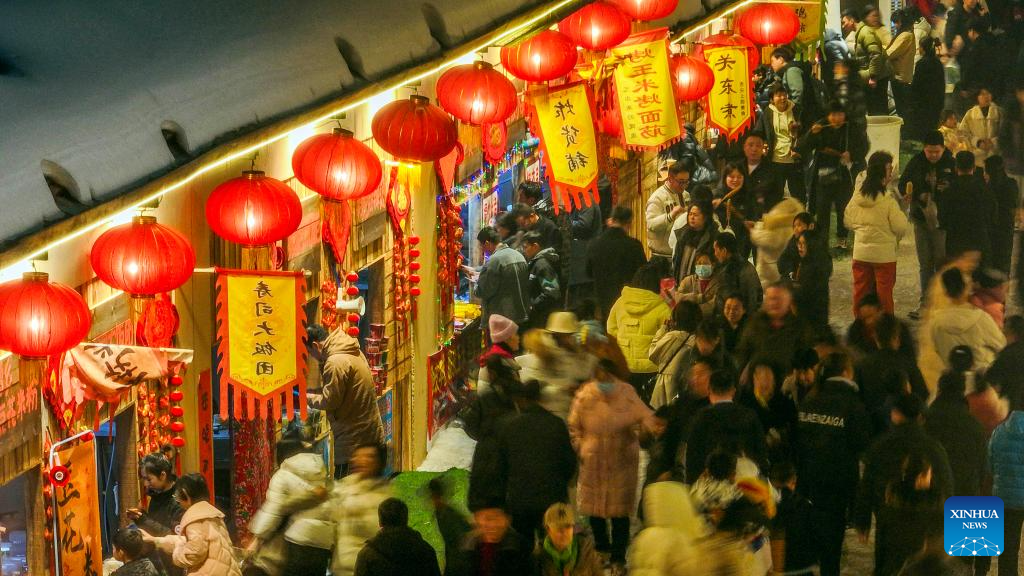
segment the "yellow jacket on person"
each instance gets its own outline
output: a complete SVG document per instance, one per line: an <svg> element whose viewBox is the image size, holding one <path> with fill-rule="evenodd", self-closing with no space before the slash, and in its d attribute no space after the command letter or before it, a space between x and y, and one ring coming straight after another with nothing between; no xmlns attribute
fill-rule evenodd
<svg viewBox="0 0 1024 576"><path fill-rule="evenodd" d="M651 343L658 331L671 317L671 310L659 294L644 289L625 286L620 297L612 307L607 320L607 332L615 337L626 359L630 371L634 373L657 373L657 367L650 359L648 355Z"/></svg>

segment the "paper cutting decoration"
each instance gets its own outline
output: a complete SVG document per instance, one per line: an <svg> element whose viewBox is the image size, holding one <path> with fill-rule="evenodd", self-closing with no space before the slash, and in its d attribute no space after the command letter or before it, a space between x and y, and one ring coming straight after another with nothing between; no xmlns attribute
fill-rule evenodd
<svg viewBox="0 0 1024 576"><path fill-rule="evenodd" d="M539 90L531 93L533 112L531 119L531 132L540 135L544 163L548 166L547 172L551 177L552 192L555 196L554 208L557 213L562 206L571 210L589 206L599 200L596 188L598 173L598 154L594 120L593 96L585 83L574 83L548 91Z"/></svg>
<svg viewBox="0 0 1024 576"><path fill-rule="evenodd" d="M618 61L614 74L617 96L623 124L622 138L626 148L656 150L677 140L684 135L678 116L669 64L667 27L631 35L626 41L610 51Z"/></svg>
<svg viewBox="0 0 1024 576"><path fill-rule="evenodd" d="M305 315L304 310L304 278L301 272L285 272L218 270L217 284L218 332L221 378L221 418L228 419L228 384L234 389L234 418L239 419L266 419L271 411L275 420L280 417L283 404L286 419L291 417L294 410L292 388L297 386L300 398L305 398L305 364L306 352L303 343ZM302 418L306 418L306 402L299 402Z"/></svg>

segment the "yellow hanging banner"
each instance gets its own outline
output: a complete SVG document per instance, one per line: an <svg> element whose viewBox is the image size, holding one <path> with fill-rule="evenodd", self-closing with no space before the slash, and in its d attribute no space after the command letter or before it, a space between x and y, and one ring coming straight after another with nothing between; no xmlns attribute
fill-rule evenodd
<svg viewBox="0 0 1024 576"><path fill-rule="evenodd" d="M532 131L540 136L544 162L548 168L553 193L557 196L554 206L557 213L560 207L579 208L597 201L598 155L594 116L593 98L587 85L582 83L572 83L549 91L537 90L530 95L534 113L532 117Z"/></svg>
<svg viewBox="0 0 1024 576"><path fill-rule="evenodd" d="M614 74L617 98L622 120L622 136L625 147L635 149L658 149L678 139L683 135L675 102L669 66L667 27L634 34L621 44L610 51L618 61Z"/></svg>
<svg viewBox="0 0 1024 576"><path fill-rule="evenodd" d="M220 364L221 416L227 418L227 384L234 387L234 416L238 419L267 418L271 410L275 420L281 417L281 405L286 406L285 417L290 419L292 412L292 387L299 387L301 399L305 397L305 349L302 343L304 336L304 279L301 272L218 270L217 285L219 351L222 356ZM300 399L299 408L304 411L306 403ZM247 405L247 413L243 416L242 407Z"/></svg>
<svg viewBox="0 0 1024 576"><path fill-rule="evenodd" d="M736 139L753 120L753 99L748 58L748 48L743 46L727 46L718 45L704 48L704 55L714 74L715 82L707 97L707 122L709 127L719 129L730 140Z"/></svg>

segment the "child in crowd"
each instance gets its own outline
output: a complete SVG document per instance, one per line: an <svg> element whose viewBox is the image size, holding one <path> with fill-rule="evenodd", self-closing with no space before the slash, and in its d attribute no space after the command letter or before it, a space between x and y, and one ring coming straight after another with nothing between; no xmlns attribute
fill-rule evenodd
<svg viewBox="0 0 1024 576"><path fill-rule="evenodd" d="M146 557L148 545L144 542L142 532L134 528L122 528L114 536L112 541L114 558L124 564L113 572L112 576L159 576L159 573L150 559Z"/></svg>
<svg viewBox="0 0 1024 576"><path fill-rule="evenodd" d="M961 151L967 150L967 144L962 140L959 128L959 120L956 113L952 109L947 109L942 112L938 129L943 136L945 147L954 155Z"/></svg>

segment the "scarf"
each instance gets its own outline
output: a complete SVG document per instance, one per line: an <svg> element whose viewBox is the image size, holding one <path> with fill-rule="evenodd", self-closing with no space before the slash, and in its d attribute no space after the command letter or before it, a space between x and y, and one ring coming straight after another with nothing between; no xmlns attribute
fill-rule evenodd
<svg viewBox="0 0 1024 576"><path fill-rule="evenodd" d="M577 563L579 547L575 537L570 546L564 551L560 551L555 548L549 537L545 537L543 544L544 550L552 559L558 572L564 576L569 576Z"/></svg>

